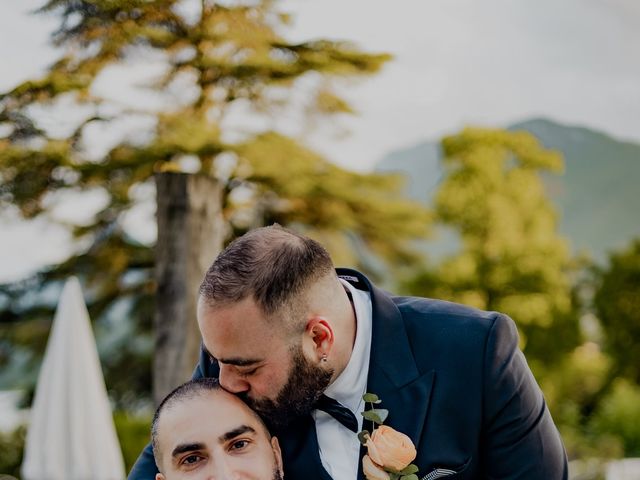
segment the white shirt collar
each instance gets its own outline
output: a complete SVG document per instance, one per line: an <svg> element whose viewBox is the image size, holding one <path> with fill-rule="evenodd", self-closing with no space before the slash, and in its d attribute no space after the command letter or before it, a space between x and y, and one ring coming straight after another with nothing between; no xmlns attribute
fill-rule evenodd
<svg viewBox="0 0 640 480"><path fill-rule="evenodd" d="M372 334L372 306L369 292L356 289L346 281L341 279L344 286L350 292L356 319L356 335L352 353L346 368L341 373L329 386L325 391L326 395L338 401L353 412L361 427L362 419L360 413L364 404L361 397L365 393L367 382Z"/></svg>

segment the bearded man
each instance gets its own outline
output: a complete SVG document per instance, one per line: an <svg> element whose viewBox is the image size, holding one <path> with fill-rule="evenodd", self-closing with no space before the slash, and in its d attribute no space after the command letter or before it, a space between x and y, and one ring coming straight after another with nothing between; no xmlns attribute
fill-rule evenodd
<svg viewBox="0 0 640 480"><path fill-rule="evenodd" d="M461 305L431 299L393 296L377 288L363 274L351 269L335 269L328 253L318 242L275 225L251 231L231 243L212 264L201 286L197 316L204 346L194 377L218 377L222 387L240 397L263 417L280 440L286 479L349 480L363 477L361 463L363 454L356 432L363 428L364 392L376 393L390 412L385 424L409 436L417 448L416 464L424 478L553 480L568 479L567 461L563 445L540 390L518 346L517 330L511 318L496 312L484 312ZM152 480L156 473L151 449L147 447L132 470L128 480Z"/></svg>

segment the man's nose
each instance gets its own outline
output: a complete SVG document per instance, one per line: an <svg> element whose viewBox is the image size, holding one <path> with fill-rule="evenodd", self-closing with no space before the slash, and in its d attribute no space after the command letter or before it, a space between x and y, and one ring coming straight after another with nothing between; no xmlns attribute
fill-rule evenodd
<svg viewBox="0 0 640 480"><path fill-rule="evenodd" d="M229 464L228 459L223 456L216 459L208 476L207 480L238 480L239 478L237 472L234 472L232 466Z"/></svg>
<svg viewBox="0 0 640 480"><path fill-rule="evenodd" d="M234 370L233 368L222 364L220 364L219 381L220 385L226 390L233 393L240 393L248 391L250 386L248 382L240 377Z"/></svg>

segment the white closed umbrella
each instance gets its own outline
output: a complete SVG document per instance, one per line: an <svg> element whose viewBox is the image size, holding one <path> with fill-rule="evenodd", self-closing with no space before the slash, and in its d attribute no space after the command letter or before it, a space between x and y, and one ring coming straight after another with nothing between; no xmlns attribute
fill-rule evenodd
<svg viewBox="0 0 640 480"><path fill-rule="evenodd" d="M24 480L123 480L125 476L123 460L116 433L88 313L83 298L79 281L74 276L66 282L57 308L38 379L25 446L25 454L21 472Z"/></svg>

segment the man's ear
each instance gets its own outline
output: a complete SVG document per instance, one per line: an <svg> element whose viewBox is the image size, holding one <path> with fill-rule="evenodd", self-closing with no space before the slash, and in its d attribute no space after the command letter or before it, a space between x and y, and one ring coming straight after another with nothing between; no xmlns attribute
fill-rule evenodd
<svg viewBox="0 0 640 480"><path fill-rule="evenodd" d="M274 453L274 457L276 462L276 465L281 476L284 474L283 469L283 465L281 451L277 437L273 436L271 439L271 443L272 449ZM155 480L158 480L157 476Z"/></svg>
<svg viewBox="0 0 640 480"><path fill-rule="evenodd" d="M155 477L155 480L165 480L165 478L163 474L161 473L157 473Z"/></svg>
<svg viewBox="0 0 640 480"><path fill-rule="evenodd" d="M308 320L305 331L308 338L312 341L312 345L314 350L314 355L317 356L318 360L329 355L333 346L335 340L334 335L333 328L329 321L325 318L320 316L313 316Z"/></svg>

